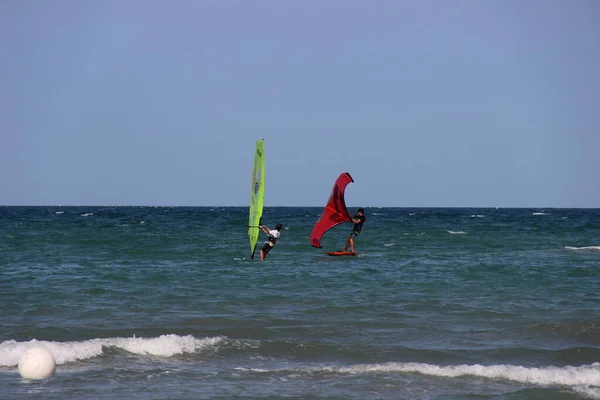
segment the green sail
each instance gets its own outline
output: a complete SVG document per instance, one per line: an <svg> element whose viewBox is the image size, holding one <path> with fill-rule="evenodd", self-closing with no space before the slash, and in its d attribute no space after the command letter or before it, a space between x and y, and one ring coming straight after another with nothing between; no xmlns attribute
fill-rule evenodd
<svg viewBox="0 0 600 400"><path fill-rule="evenodd" d="M251 258L254 258L254 255L260 231L258 226L260 225L263 211L264 197L265 162L264 145L264 139L256 141L256 145L252 175L249 211L249 224L248 235L250 240Z"/></svg>

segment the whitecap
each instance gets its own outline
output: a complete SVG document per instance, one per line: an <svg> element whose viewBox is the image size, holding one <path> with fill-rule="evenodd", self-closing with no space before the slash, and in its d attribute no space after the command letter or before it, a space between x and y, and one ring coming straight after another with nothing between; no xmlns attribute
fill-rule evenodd
<svg viewBox="0 0 600 400"><path fill-rule="evenodd" d="M303 368L269 370L254 368L235 368L242 371L250 371L259 373L277 371L288 371L296 373L304 370L310 373L320 372L350 374L389 373L419 373L423 375L450 378L460 378L466 376L471 376L501 381L506 380L544 387L557 386L567 386L580 393L596 394L600 381L600 363L595 363L588 365L558 367L554 366L538 367L525 367L518 365L499 364L495 365L439 365L423 363L405 363L390 362L379 364L359 364L340 367L335 365Z"/></svg>
<svg viewBox="0 0 600 400"><path fill-rule="evenodd" d="M446 231L451 234L455 234L462 235L467 234L467 232L461 231Z"/></svg>
<svg viewBox="0 0 600 400"><path fill-rule="evenodd" d="M600 246L593 246L579 247L569 246L565 246L565 249L572 250L596 250L600 251Z"/></svg>
<svg viewBox="0 0 600 400"><path fill-rule="evenodd" d="M443 366L421 363L396 363L392 362L383 364L366 364L340 368L340 372L354 373L377 372L416 372L425 375L445 377L459 377L468 375L493 379L504 379L524 383L543 386L562 385L571 386L592 385L596 386L600 384L600 362L589 365L556 367L552 366L536 368L531 368L512 365L465 365Z"/></svg>
<svg viewBox="0 0 600 400"><path fill-rule="evenodd" d="M0 343L0 366L16 366L22 354L29 349L35 347L42 347L51 352L55 359L57 364L63 364L88 359L102 355L105 348L118 348L134 354L167 357L187 353L192 353L216 346L226 339L220 336L211 338L197 339L191 335L183 336L172 334L166 334L152 338L134 337L126 338L100 338L75 342L53 342L33 340L26 342L19 342L11 340Z"/></svg>
<svg viewBox="0 0 600 400"><path fill-rule="evenodd" d="M586 398L593 399L600 399L600 387L591 387L587 385L579 385L581 386L577 386L573 387L573 391L581 395Z"/></svg>
<svg viewBox="0 0 600 400"><path fill-rule="evenodd" d="M251 368L239 367L235 367L234 370L242 371L247 372L266 373L271 371L267 369L257 368Z"/></svg>

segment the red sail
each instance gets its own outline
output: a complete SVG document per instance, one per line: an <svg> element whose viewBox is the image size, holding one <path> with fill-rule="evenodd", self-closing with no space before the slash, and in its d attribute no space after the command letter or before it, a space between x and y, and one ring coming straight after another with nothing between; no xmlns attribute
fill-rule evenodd
<svg viewBox="0 0 600 400"><path fill-rule="evenodd" d="M349 183L354 182L349 173L342 173L338 178L335 183L328 201L319 219L313 228L310 240L311 246L321 248L321 238L328 230L335 226L346 222L350 222L351 218L347 211L344 196L345 188Z"/></svg>

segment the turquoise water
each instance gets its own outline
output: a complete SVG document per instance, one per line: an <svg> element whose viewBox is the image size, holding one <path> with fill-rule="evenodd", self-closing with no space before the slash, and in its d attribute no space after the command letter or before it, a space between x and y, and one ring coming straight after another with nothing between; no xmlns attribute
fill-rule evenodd
<svg viewBox="0 0 600 400"><path fill-rule="evenodd" d="M157 399L244 398L428 399L600 399L600 209L442 209L366 208L367 221L356 245L359 257L328 257L322 252L342 249L352 225L340 225L325 235L322 250L308 245L311 228L320 215L321 208L266 208L263 220L267 225L285 224L280 241L264 262L249 259L246 208L136 207L0 207L0 398L5 399ZM29 348L38 346L49 349L57 362L56 373L45 381L22 380L17 369L19 358Z"/></svg>

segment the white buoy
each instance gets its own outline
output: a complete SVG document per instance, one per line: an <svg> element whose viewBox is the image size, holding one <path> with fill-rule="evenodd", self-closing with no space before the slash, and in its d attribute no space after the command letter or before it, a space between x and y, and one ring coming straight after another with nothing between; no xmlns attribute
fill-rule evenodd
<svg viewBox="0 0 600 400"><path fill-rule="evenodd" d="M39 347L35 347L24 352L19 361L18 368L21 377L25 379L42 379L50 377L55 371L56 365L55 360L51 353L44 348Z"/></svg>

